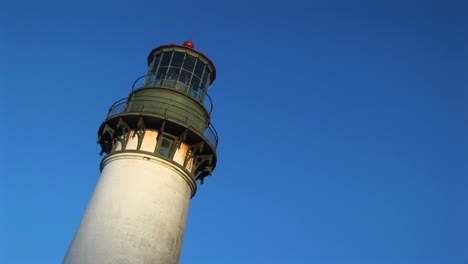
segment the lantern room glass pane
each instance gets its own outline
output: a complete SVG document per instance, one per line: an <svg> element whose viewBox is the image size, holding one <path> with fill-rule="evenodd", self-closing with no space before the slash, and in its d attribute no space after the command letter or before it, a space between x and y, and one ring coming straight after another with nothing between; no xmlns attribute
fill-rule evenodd
<svg viewBox="0 0 468 264"><path fill-rule="evenodd" d="M210 73L208 69L209 68L206 68L202 79L202 83L201 88L206 91L208 87L209 83Z"/></svg>
<svg viewBox="0 0 468 264"><path fill-rule="evenodd" d="M185 60L183 66L184 69L191 72L192 71L193 71L196 61L196 58L188 54L187 54L185 58Z"/></svg>
<svg viewBox="0 0 468 264"><path fill-rule="evenodd" d="M161 83L165 75L165 72L162 72L158 71L158 74L157 72L156 77L154 81L154 85L157 86L161 85Z"/></svg>
<svg viewBox="0 0 468 264"><path fill-rule="evenodd" d="M147 76L145 82L145 86L152 86L154 85L154 81L155 75L156 74L152 73L148 75Z"/></svg>
<svg viewBox="0 0 468 264"><path fill-rule="evenodd" d="M180 70L179 68L170 67L166 78L170 80L174 80L178 79L179 74Z"/></svg>
<svg viewBox="0 0 468 264"><path fill-rule="evenodd" d="M167 52L163 52L162 55L161 66L169 66L169 65L172 55L173 52L171 51Z"/></svg>
<svg viewBox="0 0 468 264"><path fill-rule="evenodd" d="M191 88L194 89L199 87L200 85L200 79L198 77L194 76L192 78Z"/></svg>
<svg viewBox="0 0 468 264"><path fill-rule="evenodd" d="M155 84L153 84L157 86L162 85L162 84L166 76L167 68L168 67L159 67L156 74Z"/></svg>
<svg viewBox="0 0 468 264"><path fill-rule="evenodd" d="M205 92L204 92L205 90L204 89L200 89L198 93L198 94L197 98L199 102L203 102L205 97Z"/></svg>
<svg viewBox="0 0 468 264"><path fill-rule="evenodd" d="M171 63L171 66L176 67L181 67L184 60L185 53L179 52L174 52Z"/></svg>
<svg viewBox="0 0 468 264"><path fill-rule="evenodd" d="M191 72L188 72L184 70L182 70L179 77L179 81L180 81L186 85L188 85L190 83L190 79L192 74Z"/></svg>
<svg viewBox="0 0 468 264"><path fill-rule="evenodd" d="M200 78L202 77L204 70L206 66L202 61L198 60L196 64L196 65L195 69L194 74Z"/></svg>
<svg viewBox="0 0 468 264"><path fill-rule="evenodd" d="M162 77L165 76L165 75L167 71L167 67L159 67L157 72L159 76L160 74Z"/></svg>
<svg viewBox="0 0 468 264"><path fill-rule="evenodd" d="M155 73L157 69L161 58L161 54L160 54L156 56L155 57L153 61L151 72L154 73Z"/></svg>
<svg viewBox="0 0 468 264"><path fill-rule="evenodd" d="M199 88L197 87L195 87L191 89L190 94L191 96L196 98L199 91Z"/></svg>

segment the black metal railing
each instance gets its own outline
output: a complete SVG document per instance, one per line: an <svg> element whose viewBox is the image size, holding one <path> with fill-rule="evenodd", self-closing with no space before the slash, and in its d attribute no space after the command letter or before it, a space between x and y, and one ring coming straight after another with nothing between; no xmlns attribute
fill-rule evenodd
<svg viewBox="0 0 468 264"><path fill-rule="evenodd" d="M204 135L207 140L208 138L208 140L212 146L216 149L218 144L218 135L216 130L212 124L210 122L209 125L206 130L205 128Z"/></svg>
<svg viewBox="0 0 468 264"><path fill-rule="evenodd" d="M141 114L147 113L148 114L157 116L178 122L183 123L187 125L204 131L204 136L212 147L216 149L218 142L218 135L216 130L212 124L204 117L194 114L197 111L187 111L189 110L165 102L155 97L135 98L134 96L129 103L128 98L124 98L114 103L110 108L107 115L107 119L119 114L135 112Z"/></svg>
<svg viewBox="0 0 468 264"><path fill-rule="evenodd" d="M203 89L195 86L191 83L186 83L180 80L170 78L167 76L160 77L159 75L157 78L156 74L148 74L142 76L135 80L132 86L132 91L135 89L147 87L162 87L174 89L178 91L182 92L188 95L193 98L204 106L209 113L211 113L213 109L213 104L211 99L207 92Z"/></svg>

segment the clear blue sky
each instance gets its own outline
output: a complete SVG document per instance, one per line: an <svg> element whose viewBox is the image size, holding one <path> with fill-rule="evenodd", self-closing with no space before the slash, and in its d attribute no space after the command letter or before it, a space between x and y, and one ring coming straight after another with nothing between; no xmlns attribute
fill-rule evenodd
<svg viewBox="0 0 468 264"><path fill-rule="evenodd" d="M146 72L146 55L156 46L190 39L217 65L218 75L210 90L214 105L213 122L220 135L218 167L192 200L181 258L181 264L205 263L468 263L468 178L467 165L468 4L464 1L227 1L25 1L3 1L0 5L0 85L1 89L0 176L0 263L59 263L66 252L99 176L100 149L96 142L98 128L111 104L129 93L132 81Z"/></svg>

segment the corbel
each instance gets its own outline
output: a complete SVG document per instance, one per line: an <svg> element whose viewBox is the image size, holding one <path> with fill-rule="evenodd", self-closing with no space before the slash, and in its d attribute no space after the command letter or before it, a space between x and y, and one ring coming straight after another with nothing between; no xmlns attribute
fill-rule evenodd
<svg viewBox="0 0 468 264"><path fill-rule="evenodd" d="M186 157L184 161L184 165L182 166L186 167L189 160L194 157L194 155L198 152L204 151L203 150L203 148L205 143L203 140L202 142L192 145L189 146L189 153Z"/></svg>
<svg viewBox="0 0 468 264"><path fill-rule="evenodd" d="M143 117L140 117L138 122L137 125L136 134L138 134L138 142L137 149L139 150L141 147L144 136L146 129L144 122Z"/></svg>
<svg viewBox="0 0 468 264"><path fill-rule="evenodd" d="M214 154L209 154L207 155L200 155L195 158L194 166L193 167L193 171L196 172L197 172L199 168L202 164L206 162L209 163L206 165L210 165L212 163L213 155ZM201 171L204 172L204 171L205 170Z"/></svg>
<svg viewBox="0 0 468 264"><path fill-rule="evenodd" d="M109 153L113 148L114 143L113 140L115 132L116 131L107 124L106 123L101 133L98 138L98 142L101 146L101 152L98 154L101 155L104 153Z"/></svg>

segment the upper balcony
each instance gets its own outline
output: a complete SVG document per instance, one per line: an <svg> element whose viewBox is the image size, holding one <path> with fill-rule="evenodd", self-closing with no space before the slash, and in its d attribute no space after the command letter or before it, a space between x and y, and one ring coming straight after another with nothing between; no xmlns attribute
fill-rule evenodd
<svg viewBox="0 0 468 264"><path fill-rule="evenodd" d="M192 82L188 81L177 74L174 73L170 74L161 74L163 73L156 74L152 73L140 77L133 83L132 87L132 91L142 88L156 87L160 87L174 89L187 95L188 95L205 107L206 110L210 115L213 109L213 104L210 96L206 93L205 89L203 89Z"/></svg>
<svg viewBox="0 0 468 264"><path fill-rule="evenodd" d="M212 124L205 120L194 112L177 106L178 105L170 104L158 97L133 97L132 99L124 98L114 103L109 109L106 120L108 120L118 115L125 114L132 114L152 116L163 119L173 121L180 124L184 124L188 127L192 127L192 130L200 131L207 142L212 146L213 150L216 150L218 143L218 135L216 130ZM199 128L193 127L198 125L202 123L203 127Z"/></svg>

